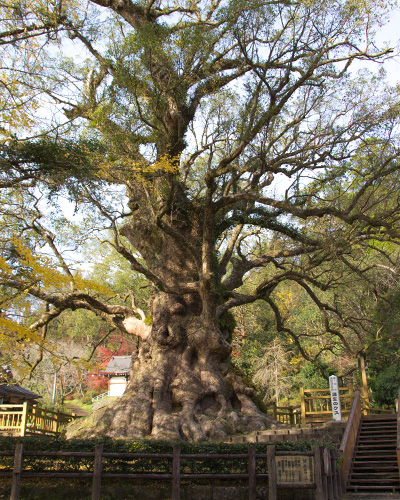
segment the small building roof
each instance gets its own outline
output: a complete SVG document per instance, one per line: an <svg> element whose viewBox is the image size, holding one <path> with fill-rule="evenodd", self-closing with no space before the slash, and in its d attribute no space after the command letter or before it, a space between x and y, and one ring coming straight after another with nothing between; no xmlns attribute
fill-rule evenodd
<svg viewBox="0 0 400 500"><path fill-rule="evenodd" d="M2 384L0 387L0 397L12 397L26 401L33 401L39 398L43 397L18 385L8 385Z"/></svg>
<svg viewBox="0 0 400 500"><path fill-rule="evenodd" d="M98 372L105 375L129 375L130 371L131 361L131 356L113 356L107 365L104 371Z"/></svg>

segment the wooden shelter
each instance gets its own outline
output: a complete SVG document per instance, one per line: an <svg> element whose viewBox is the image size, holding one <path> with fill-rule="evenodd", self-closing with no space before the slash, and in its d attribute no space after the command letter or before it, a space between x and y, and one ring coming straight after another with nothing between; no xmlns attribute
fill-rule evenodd
<svg viewBox="0 0 400 500"><path fill-rule="evenodd" d="M12 385L2 384L0 387L0 404L20 404L27 402L34 406L38 403L38 399L43 397L16 384Z"/></svg>
<svg viewBox="0 0 400 500"><path fill-rule="evenodd" d="M113 356L107 365L104 371L98 372L101 374L109 378L109 396L122 396L125 391L130 374L131 360L131 356Z"/></svg>

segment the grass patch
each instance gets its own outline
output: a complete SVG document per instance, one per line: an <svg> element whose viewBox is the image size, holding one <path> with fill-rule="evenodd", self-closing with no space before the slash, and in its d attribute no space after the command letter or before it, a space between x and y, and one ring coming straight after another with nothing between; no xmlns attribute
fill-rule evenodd
<svg viewBox="0 0 400 500"><path fill-rule="evenodd" d="M64 404L72 404L88 412L92 412L92 403L85 403L78 399L72 399L74 400L69 400Z"/></svg>

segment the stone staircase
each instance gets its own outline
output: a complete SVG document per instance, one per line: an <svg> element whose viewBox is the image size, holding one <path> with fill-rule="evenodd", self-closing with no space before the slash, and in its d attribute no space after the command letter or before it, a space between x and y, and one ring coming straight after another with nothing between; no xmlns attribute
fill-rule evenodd
<svg viewBox="0 0 400 500"><path fill-rule="evenodd" d="M355 494L351 498L366 498L365 495L357 497L356 494L395 494L400 492L399 470L397 462L396 448L397 442L397 415L388 415L384 416L376 415L370 415L362 417L347 486L347 492Z"/></svg>

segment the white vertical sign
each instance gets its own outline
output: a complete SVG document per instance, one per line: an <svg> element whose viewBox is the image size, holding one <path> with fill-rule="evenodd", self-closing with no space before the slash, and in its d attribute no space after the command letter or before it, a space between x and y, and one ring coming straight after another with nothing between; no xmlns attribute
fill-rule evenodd
<svg viewBox="0 0 400 500"><path fill-rule="evenodd" d="M338 377L334 375L333 375L329 377L329 380L330 388L332 407L333 419L336 420L342 420L341 411L340 395L339 390Z"/></svg>

